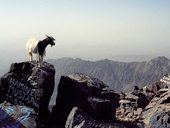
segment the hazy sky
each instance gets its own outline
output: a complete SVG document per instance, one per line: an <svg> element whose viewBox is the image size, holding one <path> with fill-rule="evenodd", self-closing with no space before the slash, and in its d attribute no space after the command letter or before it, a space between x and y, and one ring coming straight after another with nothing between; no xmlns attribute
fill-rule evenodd
<svg viewBox="0 0 170 128"><path fill-rule="evenodd" d="M155 57L164 55L170 57L170 0L0 0L0 45L1 43L0 52L0 59L5 62L23 61L27 60L27 56L25 48L25 44L30 37L35 37L40 40L45 38L45 34L53 36L56 40L56 46L47 48L47 58L74 57L78 57L86 59L102 59L106 58L111 59L122 57L134 56L141 56L139 57L150 56Z"/></svg>

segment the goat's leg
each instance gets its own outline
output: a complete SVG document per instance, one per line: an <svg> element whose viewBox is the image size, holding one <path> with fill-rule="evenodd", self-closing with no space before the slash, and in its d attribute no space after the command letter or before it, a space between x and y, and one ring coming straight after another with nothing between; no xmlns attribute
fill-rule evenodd
<svg viewBox="0 0 170 128"><path fill-rule="evenodd" d="M38 65L39 61L39 54L36 54L36 62Z"/></svg>
<svg viewBox="0 0 170 128"><path fill-rule="evenodd" d="M38 67L41 67L41 55L38 55Z"/></svg>
<svg viewBox="0 0 170 128"><path fill-rule="evenodd" d="M43 58L43 56L41 54L40 61L40 68L42 66Z"/></svg>
<svg viewBox="0 0 170 128"><path fill-rule="evenodd" d="M29 57L30 61L34 61L33 60L32 52L29 52Z"/></svg>
<svg viewBox="0 0 170 128"><path fill-rule="evenodd" d="M42 54L41 59L41 65L43 62L43 58L44 56Z"/></svg>
<svg viewBox="0 0 170 128"><path fill-rule="evenodd" d="M41 67L43 63L43 55L40 55L39 67L40 66Z"/></svg>

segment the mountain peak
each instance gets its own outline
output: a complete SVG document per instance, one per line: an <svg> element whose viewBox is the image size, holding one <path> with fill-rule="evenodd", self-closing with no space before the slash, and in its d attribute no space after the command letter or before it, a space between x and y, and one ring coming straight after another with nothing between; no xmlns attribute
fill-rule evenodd
<svg viewBox="0 0 170 128"><path fill-rule="evenodd" d="M164 56L160 56L156 58L149 60L152 62L165 62L170 60L166 57Z"/></svg>

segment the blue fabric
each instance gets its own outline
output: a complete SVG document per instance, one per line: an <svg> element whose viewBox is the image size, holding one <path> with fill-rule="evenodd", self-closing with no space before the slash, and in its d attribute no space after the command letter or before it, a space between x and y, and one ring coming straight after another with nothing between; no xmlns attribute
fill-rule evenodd
<svg viewBox="0 0 170 128"><path fill-rule="evenodd" d="M13 118L0 108L0 128L25 128L19 121ZM11 110L9 110L9 113L11 113Z"/></svg>
<svg viewBox="0 0 170 128"><path fill-rule="evenodd" d="M34 109L24 106L15 105L7 104L9 105L1 104L0 105L0 128L34 128L35 126L35 122L36 114L34 110Z"/></svg>

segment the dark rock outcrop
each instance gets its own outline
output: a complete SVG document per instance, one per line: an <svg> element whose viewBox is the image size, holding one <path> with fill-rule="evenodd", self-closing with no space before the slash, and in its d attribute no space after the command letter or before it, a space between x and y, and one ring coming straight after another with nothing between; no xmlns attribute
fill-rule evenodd
<svg viewBox="0 0 170 128"><path fill-rule="evenodd" d="M48 107L51 96L52 95L55 83L55 71L54 66L50 64L45 62L44 61L42 67L37 67L36 62L23 62L19 63L13 63L10 68L9 72L2 76L0 80L0 92L1 96L0 97L0 101L1 103L5 101L12 103L14 105L18 105L27 106L34 109L38 114L37 121L37 122L41 122L46 123L49 117L49 112Z"/></svg>
<svg viewBox="0 0 170 128"><path fill-rule="evenodd" d="M58 93L55 106L53 109L53 114L52 118L55 119L54 122L58 121L58 123L62 125L63 127L65 123L69 114L72 109L72 108L76 106L80 108L93 118L99 121L105 121L114 120L115 118L116 108L118 105L118 97L119 95L110 90L109 89L104 83L94 78L92 78L83 74L73 74L66 76L62 76L60 82L58 86Z"/></svg>

